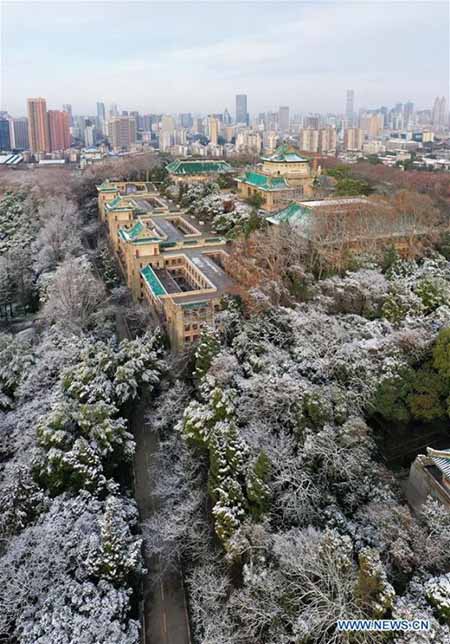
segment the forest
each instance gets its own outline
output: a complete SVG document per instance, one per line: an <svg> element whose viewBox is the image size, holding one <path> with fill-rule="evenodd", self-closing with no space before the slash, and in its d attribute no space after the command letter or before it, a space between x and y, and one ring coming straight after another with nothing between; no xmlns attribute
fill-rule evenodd
<svg viewBox="0 0 450 644"><path fill-rule="evenodd" d="M150 551L168 568L183 564L193 641L197 644L293 644L361 642L450 642L450 514L430 498L417 515L407 505L400 476L386 465L375 427L382 421L393 433L414 423L448 422L450 411L450 269L447 237L420 246L415 257L402 258L389 246L377 257L364 252L339 271L332 267L319 275L298 251L295 234L288 230L277 233L247 223L255 216L250 206L232 209L214 186L198 194L190 187L179 197L183 207L236 239L233 261L241 285L237 295L224 298L216 330L206 328L198 345L176 360L169 354L163 332L152 325L145 309L132 303L117 273L96 216L95 188L101 174L87 173L63 186L12 186L0 199L0 305L12 304L0 338L0 532L0 639L15 644L136 644L140 641L139 600L144 567L143 552ZM149 493L160 498L159 510L142 526L134 499L132 466L135 443L129 426L134 404L145 397L148 423L159 434L158 477ZM383 635L371 633L349 635L335 631L338 618L430 619L431 632ZM154 162L135 168L114 168L118 176L167 179ZM121 337L118 321L126 319L132 339ZM432 204L448 217L441 194Z"/></svg>

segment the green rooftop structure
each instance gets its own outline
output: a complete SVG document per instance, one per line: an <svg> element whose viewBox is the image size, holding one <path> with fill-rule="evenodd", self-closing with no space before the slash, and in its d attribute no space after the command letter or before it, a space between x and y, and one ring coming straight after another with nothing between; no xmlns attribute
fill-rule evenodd
<svg viewBox="0 0 450 644"><path fill-rule="evenodd" d="M158 297L165 295L167 295L167 291L155 273L153 269L149 264L141 270L141 274L145 282L155 296Z"/></svg>
<svg viewBox="0 0 450 644"><path fill-rule="evenodd" d="M237 183L242 182L264 191L277 191L286 189L290 189L286 179L283 177L272 176L252 171L246 171L244 175L236 179Z"/></svg>
<svg viewBox="0 0 450 644"><path fill-rule="evenodd" d="M306 237L308 236L308 232L312 219L313 214L310 208L305 205L292 202L288 206L266 218L266 221L274 225L286 224L295 226L303 232Z"/></svg>
<svg viewBox="0 0 450 644"><path fill-rule="evenodd" d="M109 181L105 180L98 186L97 187L97 191L100 192L117 192L117 188L112 184Z"/></svg>
<svg viewBox="0 0 450 644"><path fill-rule="evenodd" d="M172 175L176 177L186 177L200 175L206 175L223 174L232 172L233 170L232 166L225 161L221 160L177 160L170 163L166 166L166 170Z"/></svg>
<svg viewBox="0 0 450 644"><path fill-rule="evenodd" d="M276 149L275 153L268 157L262 157L262 162L285 163L307 163L310 161L306 158L301 156L291 147L285 144Z"/></svg>

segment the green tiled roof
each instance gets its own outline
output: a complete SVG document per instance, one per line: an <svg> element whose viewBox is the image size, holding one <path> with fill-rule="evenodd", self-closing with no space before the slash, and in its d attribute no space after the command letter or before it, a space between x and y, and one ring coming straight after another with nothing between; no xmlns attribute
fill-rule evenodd
<svg viewBox="0 0 450 644"><path fill-rule="evenodd" d="M121 198L119 195L112 200L108 202L106 202L106 207L109 209L113 209L120 205L121 199Z"/></svg>
<svg viewBox="0 0 450 644"><path fill-rule="evenodd" d="M150 265L148 265L141 270L141 274L149 288L150 288L153 294L157 297L168 294L166 290Z"/></svg>
<svg viewBox="0 0 450 644"><path fill-rule="evenodd" d="M139 237L140 233L145 230L145 226L141 221L137 221L132 227L132 229L120 228L118 232L119 235L122 240L136 244L148 243L153 242L159 242L161 237L146 235L148 236Z"/></svg>
<svg viewBox="0 0 450 644"><path fill-rule="evenodd" d="M292 201L287 207L275 213L266 219L269 222L275 225L286 223L293 225L300 226L306 232L311 220L312 215L311 210L300 205Z"/></svg>
<svg viewBox="0 0 450 644"><path fill-rule="evenodd" d="M302 157L291 147L287 145L281 145L272 156L268 157L263 157L262 160L272 162L281 162L286 163L293 162L297 163L302 162L308 162L308 159Z"/></svg>
<svg viewBox="0 0 450 644"><path fill-rule="evenodd" d="M280 190L289 188L287 181L284 177L269 176L256 172L246 171L244 175L238 178L238 182L246 183L266 191L276 190Z"/></svg>
<svg viewBox="0 0 450 644"><path fill-rule="evenodd" d="M106 179L103 183L96 187L99 192L116 192L117 188L113 185L109 183Z"/></svg>
<svg viewBox="0 0 450 644"><path fill-rule="evenodd" d="M128 231L128 235L131 240L135 239L144 229L144 225L139 221L134 224L134 226Z"/></svg>
<svg viewBox="0 0 450 644"><path fill-rule="evenodd" d="M202 174L212 174L232 172L233 168L226 161L214 161L206 160L208 161L194 160L176 160L166 166L167 171L178 176Z"/></svg>

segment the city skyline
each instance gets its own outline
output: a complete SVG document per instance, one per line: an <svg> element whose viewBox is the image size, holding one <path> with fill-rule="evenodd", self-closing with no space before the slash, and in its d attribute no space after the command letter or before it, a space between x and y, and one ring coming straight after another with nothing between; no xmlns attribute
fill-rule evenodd
<svg viewBox="0 0 450 644"><path fill-rule="evenodd" d="M105 17L105 3L84 3L4 2L2 6L3 39L2 52L2 108L18 116L25 115L26 97L46 95L48 105L58 109L69 100L75 113L94 114L96 102L117 103L123 108L149 112L216 112L225 108L233 111L235 94L248 95L248 111L252 114L286 105L293 112L345 112L345 89L355 89L355 108L392 104L401 99L414 101L418 109L430 108L436 94L448 96L449 63L441 51L448 51L449 8L446 2L415 2L415 11L404 21L404 3L337 2L324 4L283 2L282 22L277 17L277 4L264 3L254 12L250 3L205 5L201 10L201 20L195 21L192 3L172 3L169 7L159 3L111 2ZM417 41L417 34L427 24L421 43ZM133 37L123 42L123 33L132 33ZM411 82L411 67L414 71L414 86ZM355 55L363 46L364 56ZM52 36L45 38L51 24ZM173 20L175 4L177 20Z"/></svg>

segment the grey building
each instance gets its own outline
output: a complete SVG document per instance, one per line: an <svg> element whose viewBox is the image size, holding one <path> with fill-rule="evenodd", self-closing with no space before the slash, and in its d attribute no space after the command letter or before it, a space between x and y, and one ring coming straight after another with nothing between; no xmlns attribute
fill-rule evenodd
<svg viewBox="0 0 450 644"><path fill-rule="evenodd" d="M236 95L236 123L248 124L247 100L247 95L239 94L241 95Z"/></svg>

